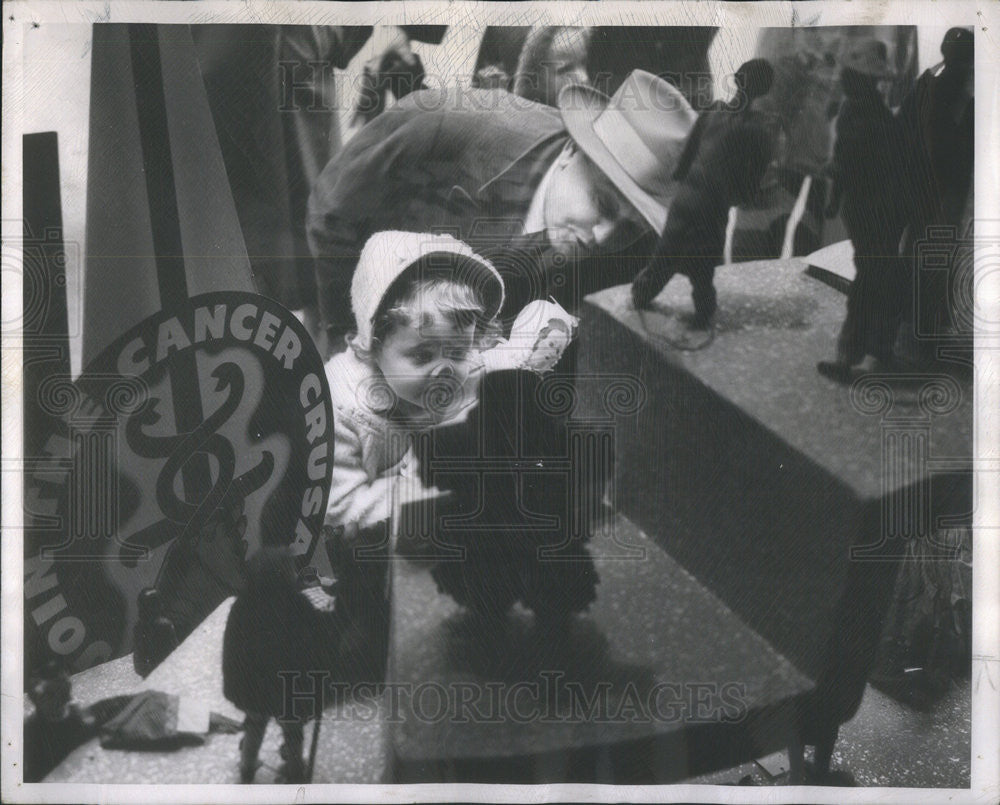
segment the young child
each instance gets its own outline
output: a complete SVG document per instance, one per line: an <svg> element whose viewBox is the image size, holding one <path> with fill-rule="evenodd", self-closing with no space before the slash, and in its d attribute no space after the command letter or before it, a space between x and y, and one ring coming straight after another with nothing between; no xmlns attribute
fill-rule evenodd
<svg viewBox="0 0 1000 805"><path fill-rule="evenodd" d="M481 372L480 352L497 329L494 323L504 298L503 282L493 266L463 243L449 236L390 231L372 235L363 250L352 281L351 300L359 331L348 338L349 348L331 359L326 368L333 404L335 423L334 468L326 521L369 543L384 544L394 488L413 463L407 435L449 419L475 400L475 387Z"/></svg>
<svg viewBox="0 0 1000 805"><path fill-rule="evenodd" d="M330 546L338 587L338 608L345 628L340 656L346 676L363 680L378 679L383 671L388 638L388 607L385 596L386 554L393 501L402 480L408 476L417 484L417 464L410 436L456 415L473 402L482 367L479 351L491 341L504 297L503 281L491 264L451 236L389 231L374 234L364 246L352 280L351 303L359 330L348 338L348 350L334 356L326 366L333 406L335 426L334 465L326 521L337 536Z"/></svg>
<svg viewBox="0 0 1000 805"><path fill-rule="evenodd" d="M524 462L518 452L523 443L535 450L552 442L551 455L566 456L564 425L540 410L533 391L540 378L528 365L495 372L482 384L485 362L481 353L498 335L495 320L504 300L504 285L494 266L451 237L399 232L374 234L364 248L352 282L352 304L359 329L346 352L334 357L327 366L336 426L335 465L326 522L341 529L338 605L347 619L356 618L367 627L360 632L385 636L384 583L372 546L388 547L388 527L396 487L406 475L426 484L437 481L417 460L409 440L416 432L447 423L448 429L434 428L432 443L447 450L439 455L475 459L481 454L511 465L505 476L516 480ZM538 545L523 537L533 530L518 526L525 516L517 506L517 488L482 487L475 467L462 473L453 473L448 487L460 507L480 509L498 532L493 538L479 530L441 534L443 543L462 542L466 559L439 563L433 572L440 589L482 616L500 617L519 597L538 610L583 609L593 598L596 578L589 555L574 563L561 558L540 567ZM544 484L536 478L528 487L532 512L565 505L565 488L542 502ZM532 473L541 475L539 454L532 453ZM498 579L507 594L497 595Z"/></svg>

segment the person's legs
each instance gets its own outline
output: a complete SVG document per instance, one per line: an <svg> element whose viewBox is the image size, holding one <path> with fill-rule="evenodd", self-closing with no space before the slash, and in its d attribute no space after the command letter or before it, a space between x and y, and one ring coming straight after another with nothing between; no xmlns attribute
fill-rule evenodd
<svg viewBox="0 0 1000 805"><path fill-rule="evenodd" d="M692 287L692 292L695 314L692 324L697 329L704 329L708 327L717 309L717 295L714 284L715 259L692 266L689 270L689 277Z"/></svg>
<svg viewBox="0 0 1000 805"><path fill-rule="evenodd" d="M657 258L646 265L634 279L632 285L632 298L633 304L636 309L647 307L673 277L675 270L667 258Z"/></svg>
<svg viewBox="0 0 1000 805"><path fill-rule="evenodd" d="M839 362L848 366L854 366L863 360L869 339L868 332L873 319L873 309L876 305L875 299L876 283L865 258L856 258L858 269L847 298L847 315L838 338L837 349L837 358Z"/></svg>
<svg viewBox="0 0 1000 805"><path fill-rule="evenodd" d="M816 368L823 375L844 383L850 379L851 368L859 364L873 347L879 343L877 334L883 327L886 314L885 296L887 261L881 254L885 237L873 230L872 222L864 217L869 213L845 210L845 218L852 241L856 274L848 292L847 313L838 336L835 361L820 361Z"/></svg>
<svg viewBox="0 0 1000 805"><path fill-rule="evenodd" d="M284 741L280 751L284 762L280 772L283 783L305 783L306 769L303 757L304 737L304 725L301 720L279 722L281 726Z"/></svg>
<svg viewBox="0 0 1000 805"><path fill-rule="evenodd" d="M244 721L244 735L240 743L241 753L240 771L241 777L241 782L246 783L252 782L259 764L258 755L266 730L269 718L266 714L247 712Z"/></svg>
<svg viewBox="0 0 1000 805"><path fill-rule="evenodd" d="M851 297L854 301L857 324L853 340L850 345L854 349L845 356L856 364L868 353L887 366L892 365L894 358L894 346L901 316L905 306L906 284L902 258L898 254L898 242L890 223L873 214L872 223L864 238L859 237L855 245L855 263L857 275L852 286Z"/></svg>

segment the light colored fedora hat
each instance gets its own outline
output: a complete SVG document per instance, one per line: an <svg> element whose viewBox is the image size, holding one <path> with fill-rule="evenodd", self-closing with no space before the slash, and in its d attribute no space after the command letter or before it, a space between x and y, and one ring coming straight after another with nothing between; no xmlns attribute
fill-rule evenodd
<svg viewBox="0 0 1000 805"><path fill-rule="evenodd" d="M887 45L879 39L865 39L854 44L849 50L841 65L861 74L879 78L889 77L892 73L888 63Z"/></svg>
<svg viewBox="0 0 1000 805"><path fill-rule="evenodd" d="M560 93L558 102L563 121L572 139L646 219L657 234L663 230L675 188L673 175L687 138L698 116L680 91L664 80L643 70L634 70L610 98L592 87L576 84L565 87Z"/></svg>

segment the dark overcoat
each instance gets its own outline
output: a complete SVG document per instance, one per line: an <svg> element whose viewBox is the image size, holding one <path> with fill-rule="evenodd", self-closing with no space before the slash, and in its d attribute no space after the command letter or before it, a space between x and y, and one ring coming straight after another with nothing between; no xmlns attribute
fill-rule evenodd
<svg viewBox="0 0 1000 805"><path fill-rule="evenodd" d="M336 642L329 619L315 609L294 586L268 578L262 582L250 585L237 599L230 610L223 642L223 688L225 697L244 712L254 712L276 717L283 715L286 701L284 688L293 680L296 694L318 685L308 675L310 671L328 674Z"/></svg>
<svg viewBox="0 0 1000 805"><path fill-rule="evenodd" d="M306 226L316 266L321 313L326 324L348 329L352 324L349 308L349 284L360 253L369 236L379 231L449 232L485 255L522 238L523 221L539 183L569 139L558 111L499 90L449 90L423 90L407 96L363 128L328 164L317 181L310 199ZM535 238L536 258L550 249L544 238ZM539 286L531 296L545 296L545 289Z"/></svg>

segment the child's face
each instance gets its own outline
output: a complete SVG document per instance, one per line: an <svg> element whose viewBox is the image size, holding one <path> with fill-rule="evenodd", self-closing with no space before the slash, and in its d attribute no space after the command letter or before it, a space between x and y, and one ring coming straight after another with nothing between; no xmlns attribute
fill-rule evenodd
<svg viewBox="0 0 1000 805"><path fill-rule="evenodd" d="M375 358L375 362L393 392L402 400L434 415L443 416L451 406L460 401L461 388L469 374L475 334L475 322L463 327L458 327L438 310L432 301L425 301L421 291L413 301L412 306L420 315L413 317L421 320L404 326L397 326L384 338Z"/></svg>

